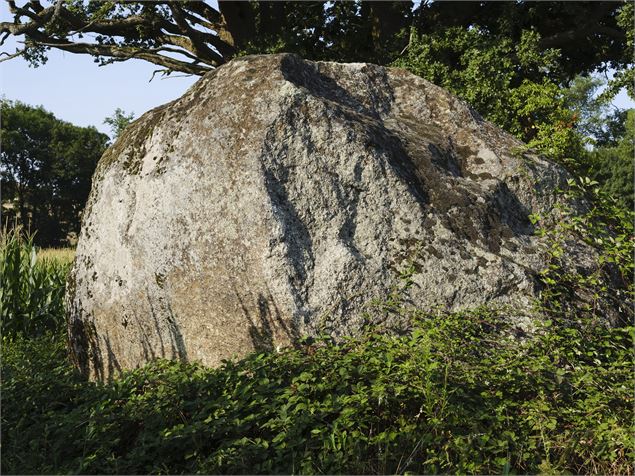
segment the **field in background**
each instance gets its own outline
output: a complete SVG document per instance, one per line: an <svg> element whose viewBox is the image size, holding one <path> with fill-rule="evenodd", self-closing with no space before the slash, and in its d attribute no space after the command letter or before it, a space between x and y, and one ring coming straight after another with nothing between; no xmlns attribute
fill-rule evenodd
<svg viewBox="0 0 635 476"><path fill-rule="evenodd" d="M3 340L20 335L26 337L36 337L48 332L58 332L65 327L64 304L63 302L66 278L74 255L74 249L51 249L40 252L33 243L33 236L23 232L19 227L3 231L0 235L0 310L1 328Z"/></svg>
<svg viewBox="0 0 635 476"><path fill-rule="evenodd" d="M70 263L74 259L75 253L75 248L45 248L43 249L37 249L37 258L40 260L50 260L57 261L61 263Z"/></svg>

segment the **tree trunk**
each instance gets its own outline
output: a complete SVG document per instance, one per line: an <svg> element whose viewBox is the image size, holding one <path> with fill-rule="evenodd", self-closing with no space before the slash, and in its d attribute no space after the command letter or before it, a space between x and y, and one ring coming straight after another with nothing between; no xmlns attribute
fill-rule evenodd
<svg viewBox="0 0 635 476"><path fill-rule="evenodd" d="M221 39L229 44L237 50L243 49L249 42L253 41L256 36L255 14L251 3L244 1L228 1L220 0L219 7L225 27L225 31L221 32Z"/></svg>

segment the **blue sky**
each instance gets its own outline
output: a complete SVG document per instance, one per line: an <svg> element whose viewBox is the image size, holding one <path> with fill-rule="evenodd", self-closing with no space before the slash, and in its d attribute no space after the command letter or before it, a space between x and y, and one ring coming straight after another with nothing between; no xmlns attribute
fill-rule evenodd
<svg viewBox="0 0 635 476"><path fill-rule="evenodd" d="M180 74L175 74L164 80L158 73L150 83L151 74L160 67L143 61L133 60L101 67L96 64L91 56L67 53L56 50L50 50L46 64L37 68L29 67L28 63L20 57L0 63L0 94L11 100L18 100L30 105L41 105L61 119L83 126L93 125L103 132L110 133L109 127L103 124L104 118L113 114L115 108L121 108L128 112L134 112L136 117L151 109L181 96L198 78L197 76L184 77ZM0 21L12 21L6 2L2 1L0 5ZM2 48L2 51L13 52L19 44L11 37Z"/></svg>
<svg viewBox="0 0 635 476"><path fill-rule="evenodd" d="M0 94L11 100L18 100L30 105L41 105L61 119L83 126L93 125L103 132L110 133L109 128L103 124L104 118L113 114L115 108L121 108L128 112L134 112L136 117L151 109L181 96L199 77L177 74L164 79L158 74L149 82L153 72L160 67L138 60L131 60L102 67L98 66L90 56L51 50L46 64L37 68L30 67L21 57L0 63ZM623 108L635 106L623 90L614 102L615 106ZM0 21L12 21L5 2L0 3ZM5 43L2 51L13 52L19 44L12 38Z"/></svg>
<svg viewBox="0 0 635 476"><path fill-rule="evenodd" d="M134 112L136 117L148 110L181 96L199 77L194 76L184 77L176 74L164 80L159 74L149 83L153 72L160 67L141 61L131 61L99 67L89 55L81 55L51 50L46 64L37 68L29 67L28 63L20 57L0 63L0 93L8 99L21 101L31 105L41 105L61 119L83 126L93 125L103 132L110 133L109 127L103 124L104 118L113 114L115 108L121 108L128 112ZM14 51L16 44L8 41L2 51Z"/></svg>

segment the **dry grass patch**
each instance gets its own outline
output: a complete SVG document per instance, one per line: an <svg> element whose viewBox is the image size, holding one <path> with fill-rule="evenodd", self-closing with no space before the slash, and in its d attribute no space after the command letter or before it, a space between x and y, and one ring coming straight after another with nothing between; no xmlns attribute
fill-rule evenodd
<svg viewBox="0 0 635 476"><path fill-rule="evenodd" d="M62 263L71 263L75 256L75 248L46 248L37 250L37 256L38 260L47 260L56 261Z"/></svg>

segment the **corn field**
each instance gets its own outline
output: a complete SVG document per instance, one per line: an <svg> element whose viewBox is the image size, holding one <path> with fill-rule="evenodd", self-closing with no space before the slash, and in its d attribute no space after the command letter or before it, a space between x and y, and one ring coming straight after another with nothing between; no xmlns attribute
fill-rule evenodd
<svg viewBox="0 0 635 476"><path fill-rule="evenodd" d="M66 277L70 267L71 261L69 253L61 254L57 257L41 257L33 243L33 235L26 234L19 227L11 230L3 230L0 240L0 308L1 330L3 338L12 338L19 334L30 337L40 335L48 331L55 332L64 329L64 294Z"/></svg>

